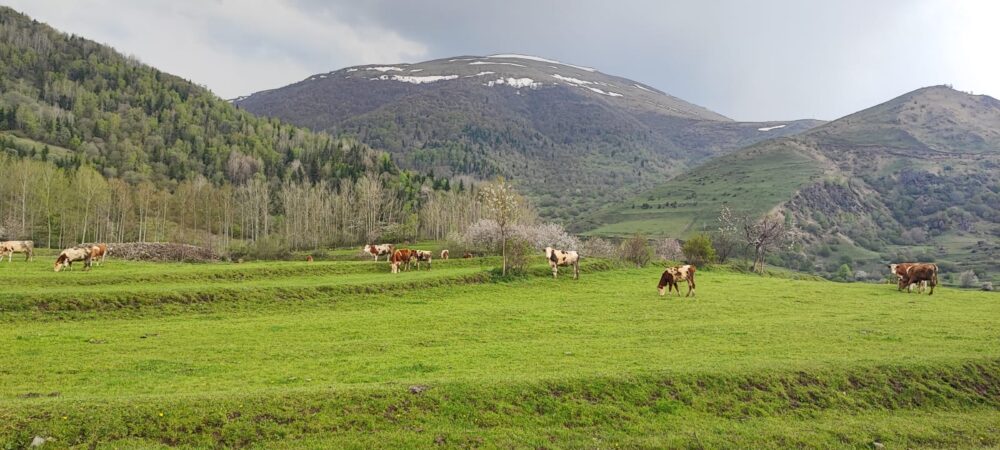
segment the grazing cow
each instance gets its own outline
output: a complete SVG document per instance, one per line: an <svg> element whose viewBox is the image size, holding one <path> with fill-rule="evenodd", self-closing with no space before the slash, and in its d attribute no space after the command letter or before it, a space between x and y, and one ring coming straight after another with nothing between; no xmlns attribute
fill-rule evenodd
<svg viewBox="0 0 1000 450"><path fill-rule="evenodd" d="M575 251L565 251L554 249L551 247L545 247L545 254L551 269L554 278L557 278L558 266L573 266L574 270L574 279L578 279L579 271L579 254Z"/></svg>
<svg viewBox="0 0 1000 450"><path fill-rule="evenodd" d="M59 272L64 268L69 268L74 261L84 261L85 266L85 270L90 268L92 259L91 260L92 247L88 246L78 246L63 250L59 255L54 265L54 271Z"/></svg>
<svg viewBox="0 0 1000 450"><path fill-rule="evenodd" d="M440 254L441 259L446 260L450 259L449 258L449 250L445 249L441 251Z"/></svg>
<svg viewBox="0 0 1000 450"><path fill-rule="evenodd" d="M33 261L33 241L29 240L22 241L10 241L0 242L0 260L4 255L8 255L8 262L11 262L14 253L25 253L25 261Z"/></svg>
<svg viewBox="0 0 1000 450"><path fill-rule="evenodd" d="M912 292L912 287L914 283L909 283L904 285L904 280L906 277L907 271L910 266L922 264L923 263L898 263L894 264L888 264L891 273L897 277L898 291L902 291L905 286L908 292ZM918 286L918 293L922 293L928 283L925 281L921 281Z"/></svg>
<svg viewBox="0 0 1000 450"><path fill-rule="evenodd" d="M104 262L104 260L108 252L108 246L104 243L99 243L91 246L91 260L93 265L99 265Z"/></svg>
<svg viewBox="0 0 1000 450"><path fill-rule="evenodd" d="M664 287L667 287L667 294L676 289L678 297L680 296L679 281L687 281L688 287L688 291L686 296L695 296L695 277L696 267L693 265L682 265L684 266L671 267L667 268L662 275L658 287L659 296L665 296Z"/></svg>
<svg viewBox="0 0 1000 450"><path fill-rule="evenodd" d="M907 286L907 293L912 292L911 285L926 283L930 288L928 295L932 295L935 287L938 283L938 268L936 264L926 263L916 263L910 265L905 268L905 272L900 280L900 287ZM918 293L922 293L923 288L918 288Z"/></svg>
<svg viewBox="0 0 1000 450"><path fill-rule="evenodd" d="M395 246L391 244L368 244L364 246L363 252L373 255L375 261L378 261L379 256L386 255L386 261L389 261L395 249Z"/></svg>
<svg viewBox="0 0 1000 450"><path fill-rule="evenodd" d="M469 252L465 252L463 256L464 259L470 259L474 257L474 255L473 254Z"/></svg>
<svg viewBox="0 0 1000 450"><path fill-rule="evenodd" d="M420 250L413 250L414 254L414 259L416 262L416 267L419 271L421 261L422 262L426 262L429 270L431 268L432 256L432 252L428 251Z"/></svg>
<svg viewBox="0 0 1000 450"><path fill-rule="evenodd" d="M308 255L306 259L307 263L311 263L315 260L314 259L312 255Z"/></svg>
<svg viewBox="0 0 1000 450"><path fill-rule="evenodd" d="M399 268L400 264L404 264L407 269L412 261L416 258L416 251L408 249L398 249L393 252L390 262L391 264L391 273L399 273Z"/></svg>

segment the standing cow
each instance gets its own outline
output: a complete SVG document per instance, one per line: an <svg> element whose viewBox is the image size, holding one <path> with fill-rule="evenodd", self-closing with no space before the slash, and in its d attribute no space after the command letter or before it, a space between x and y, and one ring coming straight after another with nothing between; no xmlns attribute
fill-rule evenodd
<svg viewBox="0 0 1000 450"><path fill-rule="evenodd" d="M440 258L443 260L448 260L449 258L449 250L445 249L440 251Z"/></svg>
<svg viewBox="0 0 1000 450"><path fill-rule="evenodd" d="M564 251L555 249L551 247L545 247L545 254L551 269L554 278L557 278L558 266L573 266L574 270L574 279L578 279L579 271L579 263L580 257L576 251Z"/></svg>
<svg viewBox="0 0 1000 450"><path fill-rule="evenodd" d="M667 287L667 294L676 289L678 297L680 296L679 281L686 281L688 286L688 291L686 296L695 296L695 275L696 269L694 265L682 265L684 266L669 267L664 271L658 284L658 291L660 296L665 296L664 287Z"/></svg>
<svg viewBox="0 0 1000 450"><path fill-rule="evenodd" d="M363 252L373 255L375 261L378 261L379 257L385 255L386 257L386 261L389 261L395 249L395 246L391 244L366 244L363 249Z"/></svg>
<svg viewBox="0 0 1000 450"><path fill-rule="evenodd" d="M108 252L108 246L104 243L99 243L91 246L91 256L92 264L99 265L103 263Z"/></svg>
<svg viewBox="0 0 1000 450"><path fill-rule="evenodd" d="M29 240L25 240L23 241L8 241L0 242L0 260L4 255L8 256L8 262L11 262L14 253L24 253L25 255L26 261L33 261L33 241Z"/></svg>
<svg viewBox="0 0 1000 450"><path fill-rule="evenodd" d="M938 283L938 268L936 264L928 263L898 263L888 265L891 272L897 277L898 283L898 290L902 291L905 286L908 293L911 293L913 285L918 285L917 293L922 293L927 286L931 287L928 295L932 295L934 288Z"/></svg>
<svg viewBox="0 0 1000 450"><path fill-rule="evenodd" d="M401 264L405 264L405 268L408 269L410 264L416 257L416 251L408 249L399 249L394 251L390 259L391 273L399 273Z"/></svg>
<svg viewBox="0 0 1000 450"><path fill-rule="evenodd" d="M413 250L414 254L414 259L416 262L416 267L419 271L421 262L426 262L428 269L431 269L432 257L432 251L417 250Z"/></svg>

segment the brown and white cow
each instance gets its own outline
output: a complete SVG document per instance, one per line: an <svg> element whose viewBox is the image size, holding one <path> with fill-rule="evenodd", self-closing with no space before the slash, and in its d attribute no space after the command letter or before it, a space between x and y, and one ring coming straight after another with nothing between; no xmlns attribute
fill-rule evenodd
<svg viewBox="0 0 1000 450"><path fill-rule="evenodd" d="M432 251L417 250L413 250L414 254L414 259L416 262L416 267L419 271L421 261L422 262L426 262L429 270L431 269L432 257Z"/></svg>
<svg viewBox="0 0 1000 450"><path fill-rule="evenodd" d="M664 287L668 288L666 293L670 293L675 288L678 296L680 296L679 281L687 281L688 289L687 296L695 296L695 277L696 267L693 265L682 265L684 266L669 267L664 271L658 284L658 291L660 296L665 296Z"/></svg>
<svg viewBox="0 0 1000 450"><path fill-rule="evenodd" d="M85 270L90 268L92 260L91 257L92 246L76 246L62 251L57 258L54 265L54 271L59 272L65 268L69 268L74 261L84 261L85 266Z"/></svg>
<svg viewBox="0 0 1000 450"><path fill-rule="evenodd" d="M408 269L410 264L416 257L416 251L408 249L398 249L393 252L390 260L391 268L391 273L399 273L401 264L405 264L405 268Z"/></svg>
<svg viewBox="0 0 1000 450"><path fill-rule="evenodd" d="M908 292L912 292L912 288L914 284L917 284L918 289L918 293L922 293L927 284L926 280L916 283L906 283L903 281L907 278L907 271L911 266L923 264L924 263L896 263L892 264L887 264L891 273L896 276L898 287L898 291L902 291L905 286Z"/></svg>
<svg viewBox="0 0 1000 450"><path fill-rule="evenodd" d="M897 273L900 277L899 282L899 291L905 286L908 293L912 291L912 284L918 284L923 285L925 282L930 288L928 295L932 295L935 287L938 283L938 268L936 264L928 263L906 263L905 267L901 268L897 265ZM919 287L917 293L922 293L923 287Z"/></svg>
<svg viewBox="0 0 1000 450"><path fill-rule="evenodd" d="M474 258L474 256L473 254L469 252L465 252L463 256L464 259L469 259Z"/></svg>
<svg viewBox="0 0 1000 450"><path fill-rule="evenodd" d="M443 260L448 260L449 258L449 250L445 249L440 252L440 258Z"/></svg>
<svg viewBox="0 0 1000 450"><path fill-rule="evenodd" d="M8 256L8 262L11 262L14 253L25 253L25 261L33 261L33 241L29 240L25 240L23 241L8 241L0 242L0 260L4 255Z"/></svg>
<svg viewBox="0 0 1000 450"><path fill-rule="evenodd" d="M545 254L551 269L554 278L557 278L558 266L573 266L574 270L574 279L578 279L579 273L579 265L580 255L575 251L564 251L555 249L551 247L545 247Z"/></svg>
<svg viewBox="0 0 1000 450"><path fill-rule="evenodd" d="M396 247L392 244L368 244L363 247L363 252L373 255L375 261L378 261L378 257L385 255L386 257L386 261L389 261Z"/></svg>
<svg viewBox="0 0 1000 450"><path fill-rule="evenodd" d="M104 262L104 260L108 252L108 246L104 243L99 243L91 246L91 256L92 264L99 265Z"/></svg>

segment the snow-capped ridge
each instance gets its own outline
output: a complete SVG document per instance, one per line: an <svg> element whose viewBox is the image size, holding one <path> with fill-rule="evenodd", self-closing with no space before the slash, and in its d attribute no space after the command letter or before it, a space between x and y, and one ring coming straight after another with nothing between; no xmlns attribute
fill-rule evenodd
<svg viewBox="0 0 1000 450"><path fill-rule="evenodd" d="M561 65L574 68L585 71L592 72L596 72L596 69L588 67L574 65L535 56L516 54L498 54L487 56L487 58L497 58L518 59L533 60L531 61L543 62Z"/></svg>

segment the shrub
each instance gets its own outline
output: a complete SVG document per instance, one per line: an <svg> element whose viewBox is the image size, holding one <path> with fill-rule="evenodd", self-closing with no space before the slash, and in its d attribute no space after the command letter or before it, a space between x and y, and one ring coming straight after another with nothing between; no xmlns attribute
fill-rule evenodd
<svg viewBox="0 0 1000 450"><path fill-rule="evenodd" d="M854 272L853 279L856 281L864 281L868 279L869 275L866 271L862 270L858 270Z"/></svg>
<svg viewBox="0 0 1000 450"><path fill-rule="evenodd" d="M536 250L540 251L547 247L552 247L557 249L571 251L578 250L581 246L579 239L567 233L563 226L549 223L551 224L529 225L519 225L514 227L513 234L521 237L533 246Z"/></svg>
<svg viewBox="0 0 1000 450"><path fill-rule="evenodd" d="M705 234L700 234L690 239L683 244L682 249L684 255L689 263L699 266L708 263L713 262L715 258L715 251L712 245L711 239Z"/></svg>
<svg viewBox="0 0 1000 450"><path fill-rule="evenodd" d="M665 261L676 261L681 259L684 255L681 244L677 239L670 238L666 238L657 242L654 252L656 256Z"/></svg>
<svg viewBox="0 0 1000 450"><path fill-rule="evenodd" d="M993 287L992 282L983 282L981 286L981 289L984 291L993 291Z"/></svg>
<svg viewBox="0 0 1000 450"><path fill-rule="evenodd" d="M634 264L639 268L641 268L648 263L652 255L652 250L646 238L642 234L637 234L630 238L624 241L621 246L621 256L624 261Z"/></svg>
<svg viewBox="0 0 1000 450"><path fill-rule="evenodd" d="M592 238L582 243L582 254L591 257L608 258L610 259L619 258L619 248L609 241L599 238Z"/></svg>
<svg viewBox="0 0 1000 450"><path fill-rule="evenodd" d="M520 236L514 236L508 239L507 246L508 273L514 275L522 275L526 272L532 257L536 252L536 250L531 242Z"/></svg>
<svg viewBox="0 0 1000 450"><path fill-rule="evenodd" d="M965 288L971 288L975 287L979 284L979 280L976 274L973 270L963 271L959 276L959 286Z"/></svg>
<svg viewBox="0 0 1000 450"><path fill-rule="evenodd" d="M842 281L848 281L852 279L853 275L850 266L846 264L841 264L834 276L835 279Z"/></svg>

